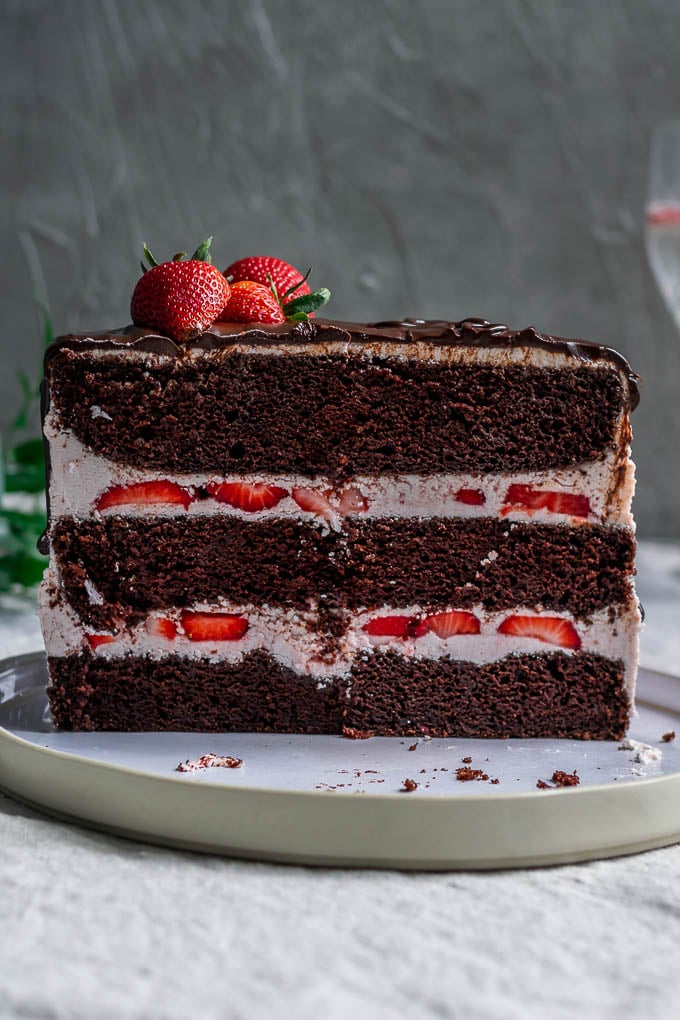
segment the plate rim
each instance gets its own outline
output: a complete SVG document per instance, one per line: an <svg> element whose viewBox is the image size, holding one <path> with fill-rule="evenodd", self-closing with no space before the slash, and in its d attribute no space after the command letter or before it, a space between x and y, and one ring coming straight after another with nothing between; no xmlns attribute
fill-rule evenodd
<svg viewBox="0 0 680 1020"><path fill-rule="evenodd" d="M375 857L352 855L323 855L319 853L299 851L261 850L188 839L123 826L64 811L13 791L0 784L0 792L50 819L102 834L177 851L209 854L247 862L268 863L283 866L365 870L418 871L443 874L456 871L487 872L558 867L631 856L680 844L680 827L657 837L624 842L613 841L591 847L560 851L543 851L539 853L485 858L452 858L451 854L439 858Z"/></svg>

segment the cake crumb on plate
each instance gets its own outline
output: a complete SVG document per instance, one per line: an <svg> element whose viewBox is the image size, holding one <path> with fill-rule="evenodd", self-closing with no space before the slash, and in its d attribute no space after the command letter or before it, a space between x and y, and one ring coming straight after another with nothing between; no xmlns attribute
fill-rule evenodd
<svg viewBox="0 0 680 1020"><path fill-rule="evenodd" d="M187 759L176 766L176 771L181 772L195 772L214 767L237 768L243 766L243 759L231 756L222 756L211 753L203 755L196 759L191 760Z"/></svg>

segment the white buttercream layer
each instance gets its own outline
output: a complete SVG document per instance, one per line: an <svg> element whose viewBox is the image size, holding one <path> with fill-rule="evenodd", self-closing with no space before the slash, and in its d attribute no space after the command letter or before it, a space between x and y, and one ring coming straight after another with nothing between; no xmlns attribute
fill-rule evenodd
<svg viewBox="0 0 680 1020"><path fill-rule="evenodd" d="M197 362L204 361L213 362L235 356L266 357L350 357L370 362L393 358L411 362L427 362L445 365L482 365L502 368L511 365L558 370L600 370L605 367L617 373L621 378L624 391L628 389L628 380L623 368L614 362L595 357L591 359L555 347L550 349L527 345L488 347L481 345L458 343L438 343L426 340L373 339L369 337L358 344L350 339L313 342L241 342L229 340L224 347L208 349L190 348L183 352L183 357ZM152 367L175 362L176 355L147 351L123 343L117 351L106 347L85 348L75 354L86 359L99 359L119 363L122 355L126 361L136 360Z"/></svg>
<svg viewBox="0 0 680 1020"><path fill-rule="evenodd" d="M149 615L150 622L158 618L174 621L178 630L176 638L161 638L150 632L146 621L128 630L122 628L115 641L98 645L93 654L107 658L131 655L161 659L170 655L221 662L237 662L248 652L264 649L285 666L318 679L348 676L357 654L392 650L409 658L436 659L444 657L481 664L498 661L509 655L572 651L532 638L500 634L497 627L512 614L566 619L573 625L581 641L581 650L626 662L626 685L632 697L638 653L638 638L641 622L637 601L615 611L603 609L586 621L575 620L570 614L535 610L524 606L491 614L478 605L469 609L480 621L480 634L463 634L444 639L431 632L419 638L373 638L363 629L368 620L394 615L424 618L428 610L418 605L357 611L339 643L330 652L318 628L317 614L261 606L229 604L226 600L219 605L192 605L192 611L228 613L247 618L248 628L243 637L235 641L191 641L182 631L180 610L169 610ZM88 648L87 635L95 632L84 627L58 590L51 570L40 588L39 608L47 654L58 657L79 653Z"/></svg>
<svg viewBox="0 0 680 1020"><path fill-rule="evenodd" d="M65 516L84 518L97 514L96 501L110 488L160 480L173 482L192 492L223 481L274 484L289 493L274 508L249 513L212 498L194 499L186 510L181 504L125 505L102 511L102 515L117 514L128 516L206 516L221 514L256 520L274 516L318 523L322 527L342 528L343 516L382 517L436 517L455 518L500 517L517 521L532 520L541 523L601 523L632 527L631 505L635 484L633 464L627 454L621 467L621 455L612 449L602 459L559 470L521 473L457 473L433 475L357 476L336 492L328 478L293 475L250 474L231 476L171 473L127 467L90 452L71 432L60 430L51 412L45 423L45 433L50 445L51 472L49 497L52 520ZM510 484L528 485L533 490L553 491L588 498L591 511L587 519L540 509L509 508L507 500ZM295 487L329 494L329 502L338 510L327 519L301 509L291 494ZM339 510L341 495L349 487L360 491L367 509L342 515ZM457 497L462 490L484 493L484 503L474 506ZM93 405L91 414L102 416L101 409Z"/></svg>

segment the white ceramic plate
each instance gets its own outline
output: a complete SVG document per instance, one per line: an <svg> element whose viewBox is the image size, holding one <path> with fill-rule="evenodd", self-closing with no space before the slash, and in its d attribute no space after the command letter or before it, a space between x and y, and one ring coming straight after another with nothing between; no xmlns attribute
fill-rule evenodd
<svg viewBox="0 0 680 1020"><path fill-rule="evenodd" d="M137 839L208 852L285 862L418 869L482 869L552 864L631 853L680 841L680 679L642 670L639 678L638 711L630 736L662 752L660 761L637 762L633 751L619 749L619 743L542 740L475 740L387 738L352 740L333 736L173 733L69 733L52 730L45 692L46 676L44 656L35 653L0 662L0 786L9 794L62 818ZM243 758L242 768L176 772L177 764L210 752ZM579 774L580 786L564 789L537 790L537 780L549 781L555 769ZM462 783L455 775L466 757L489 778ZM400 792L406 778L419 785L412 793ZM661 736L675 729L677 740L663 744Z"/></svg>

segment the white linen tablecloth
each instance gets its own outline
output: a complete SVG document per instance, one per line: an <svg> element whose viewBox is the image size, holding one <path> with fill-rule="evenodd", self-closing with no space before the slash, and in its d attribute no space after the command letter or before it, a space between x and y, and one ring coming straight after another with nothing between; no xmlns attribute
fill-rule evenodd
<svg viewBox="0 0 680 1020"><path fill-rule="evenodd" d="M52 821L0 794L0 1018L87 1020L253 1020L290 1017L296 1020L408 1020L414 1018L557 1020L564 1018L675 1017L680 1012L680 845L631 857L557 868L489 873L424 874L317 869L248 863L142 845ZM647 614L641 657L646 666L680 674L680 546L646 542L639 549L639 589ZM0 614L0 658L41 647L37 621L26 611Z"/></svg>

